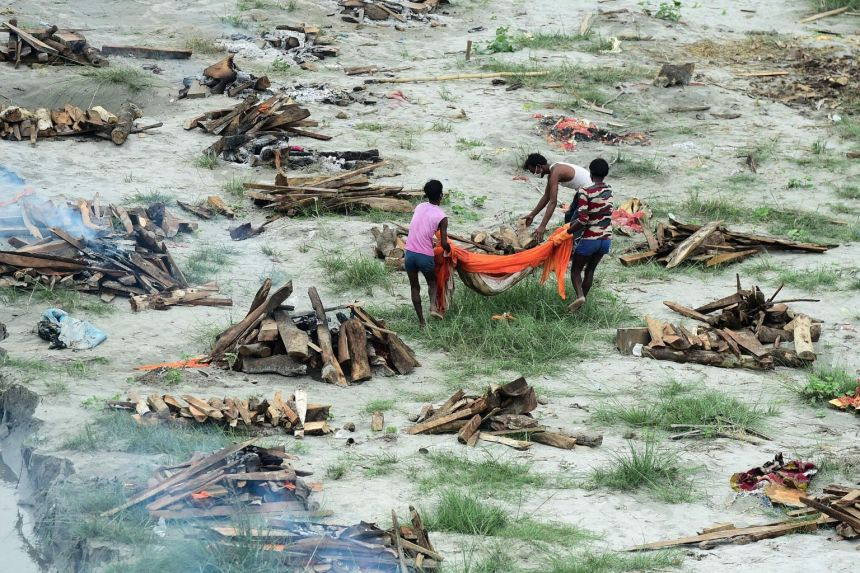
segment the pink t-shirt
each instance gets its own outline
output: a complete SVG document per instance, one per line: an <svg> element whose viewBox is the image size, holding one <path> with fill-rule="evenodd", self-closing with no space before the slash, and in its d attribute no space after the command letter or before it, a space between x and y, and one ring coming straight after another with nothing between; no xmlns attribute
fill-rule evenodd
<svg viewBox="0 0 860 573"><path fill-rule="evenodd" d="M433 256L433 239L439 225L440 221L446 217L444 211L438 206L428 202L423 202L416 207L410 224L410 228L406 243L406 249L415 253Z"/></svg>

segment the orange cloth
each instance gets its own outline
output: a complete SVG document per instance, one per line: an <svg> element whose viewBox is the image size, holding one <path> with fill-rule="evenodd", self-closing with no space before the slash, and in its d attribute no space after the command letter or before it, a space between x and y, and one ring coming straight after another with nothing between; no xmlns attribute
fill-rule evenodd
<svg viewBox="0 0 860 573"><path fill-rule="evenodd" d="M450 255L446 255L440 245L434 249L435 261L435 271L437 282L437 307L443 313L447 308L446 291L445 287L455 266L467 272L499 276L510 275L531 268L542 266L541 284L548 279L550 272L555 272L558 291L562 299L566 299L565 288L565 276L573 248L573 236L568 233L569 224L565 224L554 231L545 242L533 248L509 255L492 255L468 251L449 242L451 248Z"/></svg>

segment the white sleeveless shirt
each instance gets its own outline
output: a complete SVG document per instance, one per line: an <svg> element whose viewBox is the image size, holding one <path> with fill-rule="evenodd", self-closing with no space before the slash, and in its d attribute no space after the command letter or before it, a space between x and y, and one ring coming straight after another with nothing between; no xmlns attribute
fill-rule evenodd
<svg viewBox="0 0 860 573"><path fill-rule="evenodd" d="M592 183L588 169L577 165L561 162L557 162L550 165L550 171L557 165L566 165L574 169L574 177L570 181L564 182L559 182L559 185L569 188L577 190L591 185Z"/></svg>

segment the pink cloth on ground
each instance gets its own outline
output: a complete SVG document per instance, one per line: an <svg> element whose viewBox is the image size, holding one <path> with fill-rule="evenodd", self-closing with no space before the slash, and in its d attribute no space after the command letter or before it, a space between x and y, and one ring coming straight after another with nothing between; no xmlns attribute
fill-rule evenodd
<svg viewBox="0 0 860 573"><path fill-rule="evenodd" d="M423 202L416 207L410 224L410 228L406 243L406 249L413 252L430 256L434 256L434 250L433 239L439 224L442 219L446 218L444 211L438 206L428 202Z"/></svg>

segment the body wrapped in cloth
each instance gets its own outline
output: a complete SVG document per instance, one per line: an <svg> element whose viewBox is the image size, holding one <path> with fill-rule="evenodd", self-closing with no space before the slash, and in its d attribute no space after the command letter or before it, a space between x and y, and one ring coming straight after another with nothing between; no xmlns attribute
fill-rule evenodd
<svg viewBox="0 0 860 573"><path fill-rule="evenodd" d="M453 270L457 271L466 286L486 296L490 296L503 292L527 276L531 270L542 267L541 284L547 280L551 272L555 273L559 295L565 300L565 276L574 246L573 236L568 232L569 224L565 224L554 231L545 242L533 248L509 255L494 255L470 252L451 243L450 255L445 254L440 245L435 248L435 272L437 283L437 305L440 312L447 310L453 290Z"/></svg>

